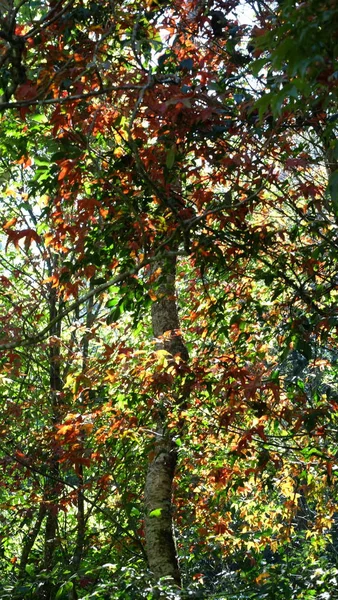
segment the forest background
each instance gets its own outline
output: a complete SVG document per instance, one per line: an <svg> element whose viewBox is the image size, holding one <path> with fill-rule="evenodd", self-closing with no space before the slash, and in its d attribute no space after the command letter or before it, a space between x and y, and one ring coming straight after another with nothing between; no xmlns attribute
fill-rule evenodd
<svg viewBox="0 0 338 600"><path fill-rule="evenodd" d="M0 322L1 483L0 487L0 599L84 600L176 598L281 599L338 599L338 515L337 511L338 401L338 272L337 9L335 0L278 1L134 0L1 0L0 5Z"/></svg>

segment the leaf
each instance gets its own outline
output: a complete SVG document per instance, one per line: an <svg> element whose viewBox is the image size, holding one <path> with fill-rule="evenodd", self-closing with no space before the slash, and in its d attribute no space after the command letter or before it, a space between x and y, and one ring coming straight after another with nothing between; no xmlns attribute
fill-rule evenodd
<svg viewBox="0 0 338 600"><path fill-rule="evenodd" d="M58 426L58 430L56 434L58 436L63 436L74 432L74 425L72 424L70 425L66 425Z"/></svg>
<svg viewBox="0 0 338 600"><path fill-rule="evenodd" d="M335 143L334 149L333 152L333 157L334 159L338 159L338 139Z"/></svg>
<svg viewBox="0 0 338 600"><path fill-rule="evenodd" d="M28 564L25 566L25 570L31 577L35 576L35 569L34 565L30 564Z"/></svg>
<svg viewBox="0 0 338 600"><path fill-rule="evenodd" d="M152 302L156 302L157 301L157 297L153 290L150 289L148 292L148 295Z"/></svg>
<svg viewBox="0 0 338 600"><path fill-rule="evenodd" d="M44 114L34 114L36 115L31 115L30 118L32 120L39 123L44 123L48 122L47 116Z"/></svg>
<svg viewBox="0 0 338 600"><path fill-rule="evenodd" d="M171 355L169 351L162 349L158 349L160 350L156 350L155 353L159 359L167 357L170 357Z"/></svg>
<svg viewBox="0 0 338 600"><path fill-rule="evenodd" d="M12 218L3 225L3 229L8 229L15 225L17 222L17 218Z"/></svg>
<svg viewBox="0 0 338 600"><path fill-rule="evenodd" d="M115 298L113 298L108 301L107 300L106 307L108 308L112 308L110 307L117 306L115 305L119 302L119 298L117 297Z"/></svg>
<svg viewBox="0 0 338 600"><path fill-rule="evenodd" d="M253 74L253 75L258 76L259 72L264 68L267 62L267 59L265 58L259 58L251 63L250 67Z"/></svg>
<svg viewBox="0 0 338 600"><path fill-rule="evenodd" d="M280 371L277 369L275 370L271 373L270 378L271 381L275 381L278 382L280 374Z"/></svg>
<svg viewBox="0 0 338 600"><path fill-rule="evenodd" d="M335 170L330 176L328 186L328 190L332 200L332 203L335 214L338 215L338 170Z"/></svg>
<svg viewBox="0 0 338 600"><path fill-rule="evenodd" d="M123 297L119 299L114 298L107 302L112 304L109 305L113 308L113 309L110 313L107 318L107 324L111 324L119 319L122 313L127 309L127 306L126 299Z"/></svg>
<svg viewBox="0 0 338 600"><path fill-rule="evenodd" d="M261 584L263 583L271 576L270 573L266 572L263 572L257 576L255 580L257 584Z"/></svg>
<svg viewBox="0 0 338 600"><path fill-rule="evenodd" d="M167 153L166 160L166 166L169 170L172 169L173 166L175 162L176 152L176 147L174 144L169 150Z"/></svg>
<svg viewBox="0 0 338 600"><path fill-rule="evenodd" d="M271 94L271 107L273 115L277 117L280 115L282 106L283 106L286 96L287 95L284 89L282 89L279 93L275 94Z"/></svg>
<svg viewBox="0 0 338 600"><path fill-rule="evenodd" d="M117 286L112 286L110 287L109 287L108 291L110 292L108 293L115 294L120 292L120 288ZM104 280L103 281L104 283Z"/></svg>
<svg viewBox="0 0 338 600"><path fill-rule="evenodd" d="M301 452L303 456L307 459L311 457L312 456L316 456L322 458L326 458L326 456L322 451L317 448L309 447L305 447Z"/></svg>
<svg viewBox="0 0 338 600"><path fill-rule="evenodd" d="M24 244L27 251L34 240L38 245L41 241L41 238L34 230L30 229L26 229L18 231L14 231L10 229L7 229L6 232L8 236L7 244L6 245L6 250L11 242L19 250L19 241L24 238Z"/></svg>
<svg viewBox="0 0 338 600"><path fill-rule="evenodd" d="M68 582L63 583L57 592L55 596L55 598L56 600L65 598L63 599L69 598L69 592L73 591L73 583L70 581L66 581Z"/></svg>
<svg viewBox="0 0 338 600"><path fill-rule="evenodd" d="M27 82L21 85L17 88L15 96L17 100L29 100L34 99L37 95L37 85L32 82L27 80Z"/></svg>
<svg viewBox="0 0 338 600"><path fill-rule="evenodd" d="M152 510L149 514L150 517L154 517L158 518L162 516L161 515L163 509L162 508L159 508Z"/></svg>
<svg viewBox="0 0 338 600"><path fill-rule="evenodd" d="M272 101L273 95L269 93L265 93L256 103L256 105L258 109L259 115L259 119L262 120L264 115L266 114L270 106Z"/></svg>

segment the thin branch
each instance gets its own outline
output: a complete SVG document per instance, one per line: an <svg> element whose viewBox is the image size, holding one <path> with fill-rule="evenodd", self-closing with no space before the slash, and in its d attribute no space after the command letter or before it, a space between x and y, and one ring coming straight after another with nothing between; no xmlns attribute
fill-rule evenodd
<svg viewBox="0 0 338 600"><path fill-rule="evenodd" d="M32 38L35 35L41 32L41 30L49 26L58 19L74 4L75 0L70 0L63 8L63 9L52 17L52 14L57 10L58 6L62 6L62 0L60 0L57 5L52 8L47 15L40 20L36 25L36 26L23 36L26 39Z"/></svg>
<svg viewBox="0 0 338 600"><path fill-rule="evenodd" d="M14 455L7 450L5 446L0 445L0 450L7 456L17 463L23 466L36 475L40 475L51 481L62 484L64 486L76 491L78 490L77 485L71 483L58 476L52 474L37 466L30 462L25 456L21 457L16 454ZM94 501L84 494L85 501L99 512L107 517L115 525L118 530L126 535L138 545L143 556L145 557L145 552L142 543L138 535L136 531L134 536L130 531L130 529L121 524L113 515L112 511L108 509L100 507L97 503L97 497ZM102 492L101 488L99 492Z"/></svg>
<svg viewBox="0 0 338 600"><path fill-rule="evenodd" d="M112 86L86 93L69 96L41 100L36 98L31 100L25 100L13 102L4 102L0 103L0 113L6 109L20 108L34 106L43 106L51 104L64 104L70 102L99 96L108 94L114 91L129 90L142 90L145 85L125 84L126 85Z"/></svg>
<svg viewBox="0 0 338 600"><path fill-rule="evenodd" d="M9 350L18 347L29 347L43 341L54 326L61 321L69 314L85 303L91 298L103 292L109 288L133 276L146 266L159 260L159 249L153 257L145 259L132 269L123 272L106 282L94 288L74 302L58 314L55 318L51 319L47 325L39 332L36 335L24 338L20 338L11 342L0 344L0 351Z"/></svg>

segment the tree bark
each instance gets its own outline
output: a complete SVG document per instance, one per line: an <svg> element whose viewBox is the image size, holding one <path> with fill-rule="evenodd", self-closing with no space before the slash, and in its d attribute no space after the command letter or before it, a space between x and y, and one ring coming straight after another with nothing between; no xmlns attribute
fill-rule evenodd
<svg viewBox="0 0 338 600"><path fill-rule="evenodd" d="M153 574L156 581L164 578L166 584L181 586L181 580L173 529L172 488L177 460L177 446L173 440L167 426L166 404L164 399L162 413L156 417L156 434L153 448L152 457L149 463L145 486L145 524L146 550L149 567ZM179 331L179 320L175 294L176 257L170 257L165 259L161 265L161 281L157 290L158 300L152 305L152 325L154 337L158 340L157 349L164 349L173 356L178 355L182 361L188 361L188 352ZM165 339L161 337L166 333Z"/></svg>
<svg viewBox="0 0 338 600"><path fill-rule="evenodd" d="M77 526L75 547L72 559L72 566L75 574L80 568L84 550L86 530L86 526L85 505L83 488L84 480L84 466L80 464L78 468L77 510ZM86 372L89 353L89 334L90 328L95 320L95 316L93 312L94 300L93 296L88 299L87 305L86 324L86 332L83 339L82 346L82 371L84 375ZM82 432L81 439L81 443L84 447L85 437Z"/></svg>
<svg viewBox="0 0 338 600"><path fill-rule="evenodd" d="M57 544L58 520L58 501L60 490L60 485L57 481L59 474L59 458L57 450L52 449L52 454L50 458L45 491L45 499L46 517L44 537L44 562L43 566L46 574L51 573L54 566L54 555ZM61 355L60 350L61 322L57 322L52 329L50 342L49 359L50 399L51 407L51 420L54 426L59 422L60 416L60 394L63 388L61 373ZM39 590L39 597L43 600L51 600L53 596L53 584L49 577L44 583ZM49 314L51 322L58 314L58 298L55 290L51 288L50 293ZM49 480L49 473L51 477Z"/></svg>
<svg viewBox="0 0 338 600"><path fill-rule="evenodd" d="M38 514L35 523L27 535L22 549L19 569L19 573L18 575L19 579L23 579L26 573L25 572L27 564L29 559L30 553L35 543L37 537L41 529L42 523L46 513L46 508L44 503L42 502L39 507Z"/></svg>

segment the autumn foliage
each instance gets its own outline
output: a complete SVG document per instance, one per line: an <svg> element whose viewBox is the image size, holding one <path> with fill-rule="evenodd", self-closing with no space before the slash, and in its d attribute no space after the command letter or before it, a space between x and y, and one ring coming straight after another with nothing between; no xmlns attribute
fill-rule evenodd
<svg viewBox="0 0 338 600"><path fill-rule="evenodd" d="M9 0L0 4L0 177L1 199L0 274L0 451L1 473L0 561L3 583L0 598L58 600L182 598L325 598L337 581L337 335L338 118L337 95L337 9L334 0L245 2L246 12L237 0L164 2L156 1L63 0L46 2ZM173 531L176 577L159 577L149 563L150 523L162 524L164 508L146 509L151 471L165 452L171 457L167 525ZM170 313L175 327L162 325Z"/></svg>

